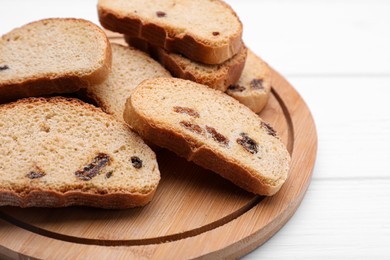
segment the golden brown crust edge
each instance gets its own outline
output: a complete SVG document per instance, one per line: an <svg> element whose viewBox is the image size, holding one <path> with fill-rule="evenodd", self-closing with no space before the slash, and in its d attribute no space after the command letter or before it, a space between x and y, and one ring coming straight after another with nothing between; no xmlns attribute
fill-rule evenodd
<svg viewBox="0 0 390 260"><path fill-rule="evenodd" d="M229 60L224 63L231 62L227 65L227 70L225 74L220 73L220 75L212 74L214 75L207 75L203 77L198 77L189 70L184 70L175 60L170 54L170 53L161 48L152 46L145 41L141 39L130 37L127 35L125 35L125 40L128 44L148 53L168 70L169 70L174 77L190 80L201 84L206 85L214 89L224 92L228 89L228 87L236 83L239 79L243 70L245 65L247 49L243 43L239 52L234 56L230 59L238 58L234 62Z"/></svg>
<svg viewBox="0 0 390 260"><path fill-rule="evenodd" d="M189 71L182 70L184 69L172 59L168 53L161 49L158 50L159 56L159 62L173 74L176 77L193 81L211 87L211 88L225 92L229 86L235 84L239 79L245 64L245 59L240 60L240 62L232 64L233 65L229 66L226 74L219 77L208 77L198 78L193 74Z"/></svg>
<svg viewBox="0 0 390 260"><path fill-rule="evenodd" d="M127 17L122 17L110 12L110 10L106 10L102 7L98 5L98 14L100 23L104 28L133 37L144 39L154 45L162 48L170 52L177 52L182 54L192 60L208 64L221 64L238 53L242 45L242 25L240 21L241 28L240 33L231 37L228 43L226 43L221 46L215 46L207 45L199 40L187 34L183 36L170 36L168 29L162 27L155 24L144 22L137 18Z"/></svg>
<svg viewBox="0 0 390 260"><path fill-rule="evenodd" d="M54 94L69 93L73 93L89 85L101 83L108 77L111 69L111 50L110 47L106 55L106 62L102 67L92 73L92 74L81 77L75 76L70 76L54 78L47 77L25 81L19 84L12 84L0 86L0 103L3 103L13 101L17 99L23 98L43 96Z"/></svg>
<svg viewBox="0 0 390 260"><path fill-rule="evenodd" d="M86 206L109 209L123 209L143 206L149 203L152 199L156 190L156 188L147 194L133 193L121 193L117 192L108 194L94 194L78 191L70 191L62 193L46 190L33 190L24 196L8 190L0 190L0 206L16 206L24 208L29 207L49 207L54 208L58 207L79 206Z"/></svg>
<svg viewBox="0 0 390 260"><path fill-rule="evenodd" d="M173 129L162 126L150 119L146 119L142 116L142 112L135 110L131 103L131 97L126 102L124 117L125 121L132 125L132 128L142 136L145 140L161 147L169 149L178 155L218 174L244 189L255 194L270 196L274 195L282 186L283 182L279 182L274 186L268 184L266 180L259 178L239 164L228 159L222 154L214 151L206 147L194 139L188 136L182 136Z"/></svg>

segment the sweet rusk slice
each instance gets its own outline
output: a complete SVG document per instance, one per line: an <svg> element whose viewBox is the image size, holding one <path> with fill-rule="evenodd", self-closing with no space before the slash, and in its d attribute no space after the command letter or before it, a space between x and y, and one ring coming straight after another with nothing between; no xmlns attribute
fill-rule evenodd
<svg viewBox="0 0 390 260"><path fill-rule="evenodd" d="M132 132L126 124L105 113L100 109L75 99L58 98L29 98L0 106L0 206L8 205L23 207L61 207L75 205L79 205L104 208L127 208L146 205L152 198L160 179L160 175L155 155L136 133Z"/></svg>
<svg viewBox="0 0 390 260"><path fill-rule="evenodd" d="M146 140L159 146L167 148L190 161L217 173L248 191L263 195L274 195L280 188L288 176L290 157L288 151L272 127L261 119L252 111L228 95L192 81L174 78L157 78L142 82L134 91L126 103L124 117L125 121Z"/></svg>
<svg viewBox="0 0 390 260"><path fill-rule="evenodd" d="M134 88L141 82L146 79L157 77L170 77L170 73L161 66L158 62L154 60L147 54L131 47L123 46L116 44L112 44L112 69L110 74L104 82L88 86L87 91L88 96L95 100L96 103L106 112L113 115L119 120L123 121L123 114L126 100L131 94Z"/></svg>
<svg viewBox="0 0 390 260"><path fill-rule="evenodd" d="M105 33L96 25L86 20L69 18L53 18L33 22L11 31L0 38L0 102L6 102L25 97L48 95L55 93L69 93L74 92L89 85L99 83L106 79L110 71L111 65L111 48Z"/></svg>
<svg viewBox="0 0 390 260"><path fill-rule="evenodd" d="M152 45L141 39L125 36L125 39L128 44L150 54L155 59L159 61L167 70L171 72L174 77L191 80L198 83L209 86L209 87L225 92L229 86L236 84L242 73L245 63L247 55L247 48L243 45L238 53L228 60L221 64L211 65L193 61L179 54L169 52L161 48Z"/></svg>
<svg viewBox="0 0 390 260"><path fill-rule="evenodd" d="M98 11L100 23L107 29L134 37L140 38L147 41L155 46L160 47L168 51L180 53L192 60L208 64L221 64L235 55L241 49L242 43L242 25L238 17L231 7L222 1L218 0L178 0L174 1L170 0L99 0L98 5Z"/></svg>

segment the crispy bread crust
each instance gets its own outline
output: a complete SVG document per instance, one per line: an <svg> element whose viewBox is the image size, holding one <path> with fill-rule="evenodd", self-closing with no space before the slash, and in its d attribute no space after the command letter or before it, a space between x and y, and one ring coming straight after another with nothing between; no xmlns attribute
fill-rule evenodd
<svg viewBox="0 0 390 260"><path fill-rule="evenodd" d="M29 207L50 207L52 208L74 206L85 206L109 209L123 209L143 206L149 203L152 199L156 190L152 190L149 194L131 193L123 193L97 194L80 191L70 191L63 193L46 190L32 190L28 193L23 195L9 190L0 190L0 206L16 206L24 208Z"/></svg>
<svg viewBox="0 0 390 260"><path fill-rule="evenodd" d="M174 58L176 54L172 54L159 47L155 47L140 39L130 37L126 35L125 39L128 44L150 54L153 58L157 59L160 63L176 77L189 80L206 85L212 88L225 92L229 86L236 83L239 79L244 68L246 58L247 48L243 44L239 52L230 59L219 65L204 65L205 67L209 66L213 66L215 73L211 74L205 73L201 75L197 71L193 70L184 64L179 63L181 59ZM224 73L220 72L223 68ZM197 62L193 62L195 66ZM184 56L182 59L186 59Z"/></svg>

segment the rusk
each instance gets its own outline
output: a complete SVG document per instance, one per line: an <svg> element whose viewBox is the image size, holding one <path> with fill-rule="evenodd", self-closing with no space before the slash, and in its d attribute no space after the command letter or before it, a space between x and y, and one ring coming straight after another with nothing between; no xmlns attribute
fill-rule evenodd
<svg viewBox="0 0 390 260"><path fill-rule="evenodd" d="M232 84L227 90L226 93L236 99L256 113L261 112L267 103L268 101L271 89L271 78L270 69L268 65L259 57L255 54L252 51L248 50L248 54L244 69L239 80L236 84Z"/></svg>
<svg viewBox="0 0 390 260"><path fill-rule="evenodd" d="M242 25L236 14L229 5L219 0L200 0L196 1L188 0L134 0L130 1L122 0L99 0L98 5L98 11L100 23L107 29L127 35L143 39L154 45L162 48L170 52L175 52L180 53L192 60L208 64L221 64L238 53L242 45Z"/></svg>
<svg viewBox="0 0 390 260"><path fill-rule="evenodd" d="M238 53L228 60L221 64L211 65L193 61L177 53L171 53L161 48L153 46L142 40L142 39L125 36L125 39L128 44L148 53L162 64L167 70L171 72L173 76L184 79L187 79L207 86L225 92L229 86L234 85L239 79L244 67L247 54L247 48L243 45Z"/></svg>
<svg viewBox="0 0 390 260"><path fill-rule="evenodd" d="M151 200L159 182L160 175L155 155L139 136L130 130L126 124L105 113L100 109L75 99L56 98L28 98L0 106L0 127L1 131L0 140L0 206L8 205L24 207L61 207L75 205L109 208L126 208L145 205Z"/></svg>
<svg viewBox="0 0 390 260"><path fill-rule="evenodd" d="M111 65L111 48L105 33L97 26L87 20L68 18L53 18L33 22L11 31L0 38L0 103L26 97L47 95L55 93L72 93L91 84L101 83L108 76Z"/></svg>
<svg viewBox="0 0 390 260"><path fill-rule="evenodd" d="M217 173L241 187L256 194L267 195L273 195L279 190L286 179L288 174L290 158L286 148L272 127L260 119L254 112L226 94L203 85L186 80L174 78L157 78L142 82L134 91L126 104L124 118L144 139L159 146L167 148L186 159Z"/></svg>
<svg viewBox="0 0 390 260"><path fill-rule="evenodd" d="M117 44L112 44L112 69L110 74L106 80L99 84L91 85L87 87L87 95L93 99L104 111L115 116L119 120L123 121L123 114L126 100L131 94L134 88L143 80L158 77L170 77L170 73L166 70L157 62L143 52L135 49Z"/></svg>

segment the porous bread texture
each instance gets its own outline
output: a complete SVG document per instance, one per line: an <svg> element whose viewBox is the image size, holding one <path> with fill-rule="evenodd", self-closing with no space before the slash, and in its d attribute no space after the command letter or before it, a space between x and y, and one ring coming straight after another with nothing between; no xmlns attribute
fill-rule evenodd
<svg viewBox="0 0 390 260"><path fill-rule="evenodd" d="M112 44L112 69L110 74L104 82L87 87L87 92L90 97L95 100L104 111L113 115L119 120L123 121L123 114L126 100L137 85L144 80L156 77L170 77L169 72L163 68L160 64L141 51L128 47L122 46L118 44Z"/></svg>
<svg viewBox="0 0 390 260"><path fill-rule="evenodd" d="M267 103L268 101L271 89L271 80L270 69L268 65L263 60L250 50L248 50L248 54L244 69L242 73L240 78L236 84L232 84L228 89L226 93L236 99L240 102L248 107L253 111L257 113L261 112Z"/></svg>
<svg viewBox="0 0 390 260"><path fill-rule="evenodd" d="M265 195L273 195L279 190L286 179L288 174L290 158L288 151L274 130L264 122L252 111L234 99L223 93L191 81L174 78L157 78L142 82L127 101L124 115L124 119L146 140L159 146L167 148L179 155L217 173L243 188L256 194Z"/></svg>
<svg viewBox="0 0 390 260"><path fill-rule="evenodd" d="M24 207L38 206L43 207L60 207L74 205L81 205L105 208L126 208L145 205L151 200L160 179L160 175L155 155L137 134L131 131L125 123L118 121L112 116L105 113L100 109L75 99L57 98L29 98L0 106L0 206L9 205ZM91 176L82 178L90 170ZM142 160L142 165L136 160L135 156ZM101 154L107 158L97 159Z"/></svg>
<svg viewBox="0 0 390 260"><path fill-rule="evenodd" d="M202 62L208 64L220 64L234 56L240 50L242 43L242 25L236 14L229 5L219 0L200 0L196 1L190 0L134 0L130 1L122 0L99 0L98 5L98 9L99 19L102 26L110 30L146 40L154 45L161 47L171 52L175 52L180 53L192 60Z"/></svg>
<svg viewBox="0 0 390 260"><path fill-rule="evenodd" d="M238 53L228 60L221 64L213 65L205 64L191 60L179 54L167 52L166 50L151 45L141 39L133 38L125 35L125 39L127 43L148 53L162 64L165 68L171 72L173 76L184 79L188 79L201 84L206 85L212 88L225 92L229 86L235 84L239 79L244 67L247 54L247 48L243 45Z"/></svg>
<svg viewBox="0 0 390 260"><path fill-rule="evenodd" d="M46 95L56 93L69 93L74 92L88 85L100 83L108 76L111 65L111 48L105 33L96 25L86 20L69 18L51 18L30 23L15 29L2 36L0 40L0 73L0 102L9 101L25 97Z"/></svg>

